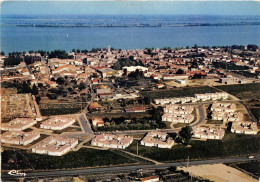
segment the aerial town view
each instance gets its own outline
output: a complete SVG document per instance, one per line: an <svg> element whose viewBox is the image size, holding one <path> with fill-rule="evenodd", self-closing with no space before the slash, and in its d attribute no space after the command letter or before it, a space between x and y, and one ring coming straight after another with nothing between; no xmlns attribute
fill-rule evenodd
<svg viewBox="0 0 260 182"><path fill-rule="evenodd" d="M216 181L257 182L260 178L260 14L260 3L252 1L231 2L197 1L185 2L139 1L81 2L2 1L1 24L0 78L1 90L1 181L42 182L106 182L110 181L123 182L161 182Z"/></svg>

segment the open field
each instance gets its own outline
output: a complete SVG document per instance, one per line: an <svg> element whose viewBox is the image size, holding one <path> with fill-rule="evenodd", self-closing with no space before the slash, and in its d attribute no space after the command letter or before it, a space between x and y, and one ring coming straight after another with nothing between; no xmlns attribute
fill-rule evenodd
<svg viewBox="0 0 260 182"><path fill-rule="evenodd" d="M253 174L251 175L259 178L260 176L260 162L259 160L255 160L255 161L246 162L232 163L231 166L234 166L247 172L251 174Z"/></svg>
<svg viewBox="0 0 260 182"><path fill-rule="evenodd" d="M57 115L70 114L74 114L81 111L81 104L76 103L74 104L69 103L71 104L66 103L68 104L41 104L39 105L41 114L44 116ZM85 106L86 108L86 103L85 103L83 105L82 103L82 108L83 110Z"/></svg>
<svg viewBox="0 0 260 182"><path fill-rule="evenodd" d="M230 85L216 86L216 88L218 88L231 94L241 99L247 99L260 98L260 83L252 83L250 84L246 84Z"/></svg>
<svg viewBox="0 0 260 182"><path fill-rule="evenodd" d="M198 94L209 93L217 92L219 91L211 87L205 86L202 87L193 87L177 88L165 90L155 91L146 91L140 92L143 97L152 98L150 99L162 98L179 97L194 96L194 94Z"/></svg>
<svg viewBox="0 0 260 182"><path fill-rule="evenodd" d="M260 120L260 108L250 108L250 109L252 113L256 118L258 120Z"/></svg>
<svg viewBox="0 0 260 182"><path fill-rule="evenodd" d="M246 155L260 152L259 143L260 145L260 135L256 136L251 136L239 135L237 136L232 134L229 138L222 141L212 140L203 141L191 140L191 147L186 147L180 144L175 145L172 149L162 149L154 147L146 147L139 144L139 154L161 162L165 162L182 160L186 160L188 155L192 159L205 159L217 157L226 157L231 156ZM136 153L136 141L134 141L127 150L131 152Z"/></svg>
<svg viewBox="0 0 260 182"><path fill-rule="evenodd" d="M185 167L180 167L176 168L179 170L183 170L186 172L190 172L195 176L199 176L205 179L208 179L212 181L221 182L229 182L233 181L246 182L254 182L258 181L238 170L226 165L222 164L214 164L212 165L204 165L192 166L188 169Z"/></svg>
<svg viewBox="0 0 260 182"><path fill-rule="evenodd" d="M7 162L11 159L15 159L17 156L18 165L19 169L29 169L33 167L35 169L58 169L73 168L80 167L103 166L110 165L125 164L136 163L136 161L126 157L124 157L113 152L100 150L90 149L83 148L76 152L71 152L63 156L58 157L56 156L41 155L27 152L22 150L14 152L13 150L5 150L2 154L2 170L9 170L17 168L15 162L13 163ZM28 164L27 159L29 162Z"/></svg>

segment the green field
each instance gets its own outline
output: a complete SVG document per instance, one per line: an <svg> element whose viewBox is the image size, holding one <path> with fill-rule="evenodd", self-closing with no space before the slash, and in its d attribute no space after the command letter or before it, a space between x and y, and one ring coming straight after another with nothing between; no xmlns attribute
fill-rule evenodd
<svg viewBox="0 0 260 182"><path fill-rule="evenodd" d="M144 91L140 92L143 97L152 98L150 99L164 98L177 97L194 96L194 94L199 94L208 93L219 92L219 91L211 87L205 86L201 87L192 87L176 88L167 90L153 91Z"/></svg>
<svg viewBox="0 0 260 182"><path fill-rule="evenodd" d="M18 169L29 169L33 167L35 170L46 169L56 169L75 168L84 167L99 166L114 165L123 164L136 163L136 161L122 156L110 151L106 151L90 149L83 148L76 152L71 152L63 156L58 157L54 156L42 155L31 153L21 150L16 150L16 153L12 150L5 150L2 154L2 170L6 170L17 169L16 162L10 163L10 159L14 159L14 162L17 158Z"/></svg>
<svg viewBox="0 0 260 182"><path fill-rule="evenodd" d="M234 164L234 165L241 169L242 169L258 177L259 179L260 175L260 161L252 161L248 162L240 163Z"/></svg>
<svg viewBox="0 0 260 182"><path fill-rule="evenodd" d="M139 151L138 149L139 154L161 162L166 162L182 160L186 160L188 156L192 159L208 159L218 157L224 157L242 155L246 155L250 154L259 153L260 149L260 136L247 136L243 135L236 137L232 133L228 140L219 141L215 140L197 141L193 140L191 143L191 147L187 147L183 145L178 144L171 149L162 149L154 147L146 147L139 144ZM136 141L134 141L127 150L131 152L136 153Z"/></svg>
<svg viewBox="0 0 260 182"><path fill-rule="evenodd" d="M73 114L77 113L81 111L81 104L40 104L39 106L41 114L44 116L57 115L69 114ZM82 104L82 108L83 110L85 106L86 108L86 103Z"/></svg>
<svg viewBox="0 0 260 182"><path fill-rule="evenodd" d="M249 84L244 84L230 85L216 86L216 88L218 88L231 94L241 99L260 99L260 83L253 83Z"/></svg>
<svg viewBox="0 0 260 182"><path fill-rule="evenodd" d="M250 109L252 113L259 122L260 119L260 108L250 108Z"/></svg>

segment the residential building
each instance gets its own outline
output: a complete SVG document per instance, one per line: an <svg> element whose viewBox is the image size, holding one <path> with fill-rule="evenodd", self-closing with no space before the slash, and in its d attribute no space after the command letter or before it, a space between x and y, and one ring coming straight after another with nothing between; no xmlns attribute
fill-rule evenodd
<svg viewBox="0 0 260 182"><path fill-rule="evenodd" d="M36 124L38 122L34 119L30 118L16 118L16 119L9 121L11 122L5 123L1 123L1 130L8 131L21 131L26 129Z"/></svg>
<svg viewBox="0 0 260 182"><path fill-rule="evenodd" d="M96 135L95 138L92 139L91 144L91 145L101 147L113 148L124 149L128 147L133 141L133 137L132 136L118 135L107 134L103 134L101 135Z"/></svg>
<svg viewBox="0 0 260 182"><path fill-rule="evenodd" d="M70 151L72 151L74 147L78 144L78 140L74 138L68 138L57 136L49 136L49 137L40 142L32 147L32 152L40 154L45 154L55 156L61 156L65 154Z"/></svg>
<svg viewBox="0 0 260 182"><path fill-rule="evenodd" d="M161 132L154 131L147 133L145 137L141 140L141 145L152 147L165 148L169 148L170 150L174 144L174 139L173 139L165 132Z"/></svg>

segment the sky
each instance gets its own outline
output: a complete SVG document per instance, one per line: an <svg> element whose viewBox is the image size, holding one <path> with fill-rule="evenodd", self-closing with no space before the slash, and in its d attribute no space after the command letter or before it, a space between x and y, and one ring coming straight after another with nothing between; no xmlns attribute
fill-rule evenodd
<svg viewBox="0 0 260 182"><path fill-rule="evenodd" d="M51 15L58 14L56 15L71 14L84 15L95 14L122 15L124 14L129 15L133 14L144 15L158 14L165 15L175 15L173 14L182 15L250 15L260 15L260 2L254 1L151 1L147 2L139 1L84 1L86 2L78 1L13 1L3 1L1 4L1 15Z"/></svg>

